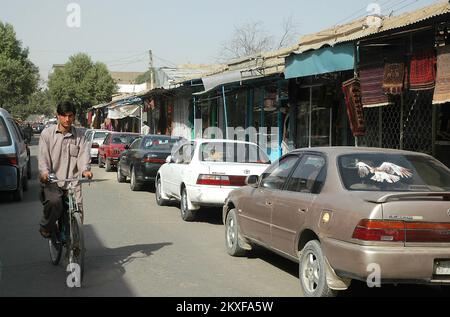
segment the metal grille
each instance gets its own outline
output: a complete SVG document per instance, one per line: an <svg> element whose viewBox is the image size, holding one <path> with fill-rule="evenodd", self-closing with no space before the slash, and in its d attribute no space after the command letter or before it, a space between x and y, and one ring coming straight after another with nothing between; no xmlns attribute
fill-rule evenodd
<svg viewBox="0 0 450 317"><path fill-rule="evenodd" d="M432 141L433 136L432 129L432 91L408 91L403 96L403 108L400 95L392 98L393 104L389 106L374 108L364 108L364 114L366 129L366 135L359 140L359 145L361 146L402 149L427 153L432 154Z"/></svg>

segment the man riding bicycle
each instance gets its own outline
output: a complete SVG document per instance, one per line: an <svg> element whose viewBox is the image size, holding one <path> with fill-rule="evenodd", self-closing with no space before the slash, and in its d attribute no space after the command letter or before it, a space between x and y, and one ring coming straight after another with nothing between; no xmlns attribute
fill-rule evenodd
<svg viewBox="0 0 450 317"><path fill-rule="evenodd" d="M57 109L58 125L53 125L42 131L39 142L39 154L38 159L41 185L40 199L44 207L42 219L40 223L40 232L43 237L48 238L55 229L56 222L61 216L64 210L63 198L68 187L68 183L49 183L49 174L55 174L57 179L77 178L81 175L86 178L92 179L93 175L90 169L90 152L83 131L72 126L75 119L76 111L75 106L69 102L59 103ZM81 212L83 211L82 204L82 199L81 184L78 184L76 190L76 200Z"/></svg>

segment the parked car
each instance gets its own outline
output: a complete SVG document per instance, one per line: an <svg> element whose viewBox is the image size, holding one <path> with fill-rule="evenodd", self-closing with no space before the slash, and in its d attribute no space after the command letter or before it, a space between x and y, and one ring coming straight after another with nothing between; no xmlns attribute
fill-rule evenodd
<svg viewBox="0 0 450 317"><path fill-rule="evenodd" d="M89 129L85 131L85 137L87 142L90 143L90 147L91 161L95 161L98 162L98 152L99 148L103 143L106 136L110 131L105 130Z"/></svg>
<svg viewBox="0 0 450 317"><path fill-rule="evenodd" d="M299 262L299 277L301 289L306 296L334 296L339 291L347 289L352 279L366 281L375 270L379 269L381 283L402 283L414 281L419 283L450 284L450 170L444 165L428 155L412 152L393 150L361 148L315 148L297 150L283 157L269 168L261 177L251 176L247 179L248 186L232 192L227 198L223 210L227 252L234 256L243 255L255 245L263 246L287 258Z"/></svg>
<svg viewBox="0 0 450 317"><path fill-rule="evenodd" d="M33 124L33 132L39 134L42 132L45 126L45 125L41 123L36 123L38 124Z"/></svg>
<svg viewBox="0 0 450 317"><path fill-rule="evenodd" d="M175 144L181 140L181 138L158 135L147 135L137 139L121 154L120 159L117 165L117 179L119 183L125 182L127 177L130 177L130 187L132 191L137 191L141 189L144 184L154 184L157 173L160 167L166 162L166 158L170 155L171 151Z"/></svg>
<svg viewBox="0 0 450 317"><path fill-rule="evenodd" d="M111 171L112 169L116 167L121 154L125 149L126 145L129 145L136 139L140 136L140 134L134 133L112 132L107 134L103 143L98 150L98 163L99 167L105 166L107 172Z"/></svg>
<svg viewBox="0 0 450 317"><path fill-rule="evenodd" d="M14 201L21 201L23 197L23 191L28 189L28 181L31 177L31 172L30 153L21 131L18 125L6 110L0 107L0 192L12 192Z"/></svg>
<svg viewBox="0 0 450 317"><path fill-rule="evenodd" d="M173 199L180 201L181 216L184 221L194 221L196 212L201 206L223 206L225 199L232 190L245 185L246 175L259 175L263 173L270 163L269 158L259 146L253 143L229 140L195 140L184 144L175 150L173 155L167 159L167 163L162 166L158 173L156 181L156 201L158 205L164 205L168 200Z"/></svg>

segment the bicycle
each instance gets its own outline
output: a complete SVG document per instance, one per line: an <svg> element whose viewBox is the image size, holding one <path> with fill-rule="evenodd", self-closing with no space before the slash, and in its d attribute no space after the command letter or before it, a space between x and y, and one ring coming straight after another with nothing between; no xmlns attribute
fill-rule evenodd
<svg viewBox="0 0 450 317"><path fill-rule="evenodd" d="M50 175L49 179L49 183L57 183L68 182L69 184L64 200L64 211L57 223L56 230L51 233L51 237L48 240L51 260L53 265L58 266L64 249L66 250L66 258L68 262L68 272L75 275L75 281L79 288L83 279L84 271L84 257L85 251L81 217L82 215L75 198L75 183L86 183L92 181L88 179L56 179L55 175Z"/></svg>

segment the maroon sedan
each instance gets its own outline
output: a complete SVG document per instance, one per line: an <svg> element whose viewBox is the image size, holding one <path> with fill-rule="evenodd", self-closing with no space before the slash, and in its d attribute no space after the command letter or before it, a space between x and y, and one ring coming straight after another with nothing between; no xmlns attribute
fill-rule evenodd
<svg viewBox="0 0 450 317"><path fill-rule="evenodd" d="M107 172L112 171L113 168L116 167L121 153L125 150L126 145L130 144L136 139L140 136L140 134L134 133L112 132L107 134L103 143L99 148L99 155L98 153L99 161L99 167L105 166Z"/></svg>

